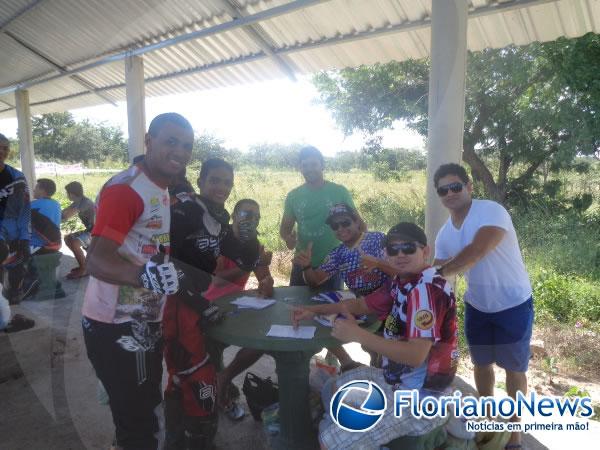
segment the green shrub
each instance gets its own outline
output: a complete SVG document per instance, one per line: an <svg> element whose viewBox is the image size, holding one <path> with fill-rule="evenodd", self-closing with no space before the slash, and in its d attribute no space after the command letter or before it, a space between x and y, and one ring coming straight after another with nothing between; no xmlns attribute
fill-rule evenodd
<svg viewBox="0 0 600 450"><path fill-rule="evenodd" d="M600 320L600 283L591 281L579 276L559 273L553 270L542 269L531 274L537 315L540 320L552 318L564 323L574 323L579 320L587 320L595 323Z"/></svg>

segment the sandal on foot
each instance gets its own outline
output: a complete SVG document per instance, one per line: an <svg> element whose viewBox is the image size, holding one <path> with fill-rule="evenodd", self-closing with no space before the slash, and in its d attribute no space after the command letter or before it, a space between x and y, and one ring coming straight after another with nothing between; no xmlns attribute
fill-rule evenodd
<svg viewBox="0 0 600 450"><path fill-rule="evenodd" d="M35 321L24 316L20 314L16 314L8 324L4 331L7 333L17 332L23 330L31 328L35 326Z"/></svg>

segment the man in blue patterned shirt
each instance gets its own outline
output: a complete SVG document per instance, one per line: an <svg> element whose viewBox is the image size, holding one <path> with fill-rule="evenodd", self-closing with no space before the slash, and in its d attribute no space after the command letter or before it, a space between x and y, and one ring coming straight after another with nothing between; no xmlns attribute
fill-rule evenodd
<svg viewBox="0 0 600 450"><path fill-rule="evenodd" d="M316 287L321 285L331 278L339 274L348 288L358 295L365 296L378 288L387 280L387 275L377 270L371 271L362 267L361 262L361 255L366 254L380 259L384 257L383 248L384 234L380 232L362 232L360 228L361 223L357 211L344 203L338 203L331 208L326 222L332 229L337 237L342 243L331 251L319 267L313 268L310 263L312 247L310 243L305 251L299 253L293 261L302 267L305 280L309 286Z"/></svg>

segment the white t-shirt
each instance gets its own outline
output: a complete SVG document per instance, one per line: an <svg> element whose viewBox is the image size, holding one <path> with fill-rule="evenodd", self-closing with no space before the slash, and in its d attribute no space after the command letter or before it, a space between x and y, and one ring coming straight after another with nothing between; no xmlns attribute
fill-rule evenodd
<svg viewBox="0 0 600 450"><path fill-rule="evenodd" d="M471 243L479 229L486 226L500 227L506 231L504 237L494 250L489 253L480 260L469 270L465 272L467 283L467 290L464 300L478 310L488 313L499 312L516 306L527 300L533 294L528 275L521 255L517 237L512 221L506 209L499 204L489 200L472 200L472 205L461 227L457 229L449 218L440 230L436 238L435 247L435 253L436 259L446 259L454 257L465 247Z"/></svg>

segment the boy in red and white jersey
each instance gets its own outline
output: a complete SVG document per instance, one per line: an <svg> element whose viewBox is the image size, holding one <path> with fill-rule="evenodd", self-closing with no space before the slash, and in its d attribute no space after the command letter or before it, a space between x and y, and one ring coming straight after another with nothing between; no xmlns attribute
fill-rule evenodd
<svg viewBox="0 0 600 450"><path fill-rule="evenodd" d="M390 403L396 389L408 390L416 389L428 394L442 393L448 388L455 375L458 359L457 344L456 303L450 284L426 263L431 253L425 233L417 225L404 222L392 227L386 236L385 247L388 264L376 266L392 276L380 289L364 297L326 305L312 306L296 309L292 313L292 321L296 326L300 320L311 318L316 314L342 313L345 319L336 319L331 335L344 342L358 342L366 348L383 356L383 368L361 367L344 373L324 386L321 399L328 408L333 392L351 380L369 380L379 384ZM411 415L405 415L399 418L387 413L368 433L355 433L341 429L326 414L319 427L319 437L321 448L377 448L403 435L418 435L425 434L441 424L440 418L423 421ZM375 313L384 321L383 338L359 327L352 315Z"/></svg>

